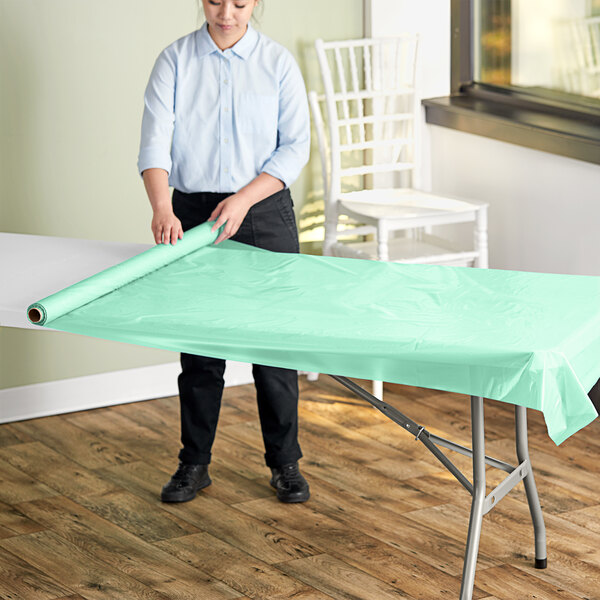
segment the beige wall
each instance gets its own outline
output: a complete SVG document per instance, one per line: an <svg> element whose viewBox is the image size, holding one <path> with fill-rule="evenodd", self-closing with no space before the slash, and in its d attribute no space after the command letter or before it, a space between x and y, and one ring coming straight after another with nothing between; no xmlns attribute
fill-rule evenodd
<svg viewBox="0 0 600 600"><path fill-rule="evenodd" d="M196 0L24 0L0 0L0 230L7 232L152 243L149 226L152 214L136 169L143 93L154 59L167 44L198 27ZM27 384L178 360L177 354L61 333L0 328L0 389ZM315 38L339 39L363 36L362 0L267 0L256 27L294 52L311 88L316 84L315 62L311 50ZM318 197L320 167L314 147L311 161L292 189L299 217L314 210L313 200Z"/></svg>

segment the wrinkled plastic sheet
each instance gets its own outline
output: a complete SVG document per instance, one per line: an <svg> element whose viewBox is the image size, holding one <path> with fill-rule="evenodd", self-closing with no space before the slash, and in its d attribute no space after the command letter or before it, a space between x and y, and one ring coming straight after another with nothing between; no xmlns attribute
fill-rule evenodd
<svg viewBox="0 0 600 600"><path fill-rule="evenodd" d="M587 394L600 376L600 278L425 265L408 265L343 258L276 253L229 241L214 245L217 234L206 223L186 232L175 245L160 245L29 306L28 315L42 317L37 324L72 333L169 350L315 372L391 382L485 397L543 411L550 437L558 444L598 416Z"/></svg>

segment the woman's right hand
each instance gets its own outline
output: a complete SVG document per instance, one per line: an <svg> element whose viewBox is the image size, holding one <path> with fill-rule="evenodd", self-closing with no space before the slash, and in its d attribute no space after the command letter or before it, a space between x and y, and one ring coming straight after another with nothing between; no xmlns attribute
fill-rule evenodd
<svg viewBox="0 0 600 600"><path fill-rule="evenodd" d="M154 211L154 213L151 225L152 230L156 244L162 243L175 245L178 239L183 239L183 229L180 221L175 215L172 209Z"/></svg>

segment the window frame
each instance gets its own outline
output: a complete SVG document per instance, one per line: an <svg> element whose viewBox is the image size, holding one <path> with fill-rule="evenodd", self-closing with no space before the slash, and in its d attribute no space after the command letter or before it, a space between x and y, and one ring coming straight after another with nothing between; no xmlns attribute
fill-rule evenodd
<svg viewBox="0 0 600 600"><path fill-rule="evenodd" d="M600 104L597 100L580 95L543 88L522 88L515 86L501 86L474 82L474 0L451 0L451 95L447 97L426 99L421 102L425 108L426 122L588 162L600 164Z"/></svg>

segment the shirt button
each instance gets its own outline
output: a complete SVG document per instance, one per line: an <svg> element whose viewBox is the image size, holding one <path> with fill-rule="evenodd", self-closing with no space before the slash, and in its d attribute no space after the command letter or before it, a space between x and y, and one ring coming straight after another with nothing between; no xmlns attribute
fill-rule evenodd
<svg viewBox="0 0 600 600"><path fill-rule="evenodd" d="M227 112L225 113L229 112L229 108L228 107L224 107L224 112Z"/></svg>
<svg viewBox="0 0 600 600"><path fill-rule="evenodd" d="M229 139L227 138L226 139L225 137L224 142L226 145L229 141Z"/></svg>
<svg viewBox="0 0 600 600"><path fill-rule="evenodd" d="M224 171L225 173L229 173L229 169L226 167L225 166Z"/></svg>
<svg viewBox="0 0 600 600"><path fill-rule="evenodd" d="M224 84L228 84L229 82L228 78L227 80L226 78L224 81Z"/></svg>

